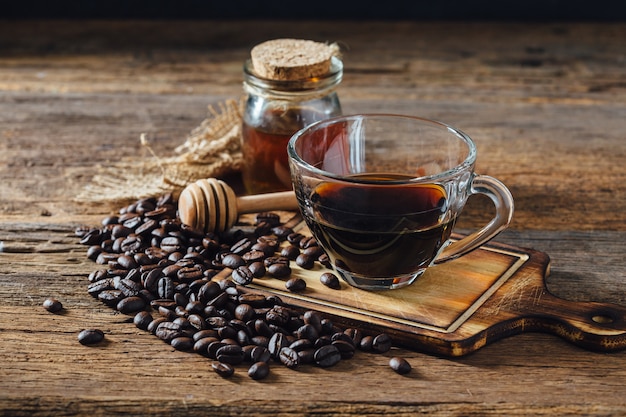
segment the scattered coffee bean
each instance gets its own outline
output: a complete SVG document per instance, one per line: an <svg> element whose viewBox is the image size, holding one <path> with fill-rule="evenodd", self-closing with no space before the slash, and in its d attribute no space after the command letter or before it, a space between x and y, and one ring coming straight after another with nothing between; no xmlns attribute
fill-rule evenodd
<svg viewBox="0 0 626 417"><path fill-rule="evenodd" d="M215 372L222 377L231 377L234 373L234 369L232 365L224 363L218 362L213 362L211 366L214 371Z"/></svg>
<svg viewBox="0 0 626 417"><path fill-rule="evenodd" d="M327 287L333 289L340 289L341 285L338 277L334 274L329 272L326 272L320 275L320 282Z"/></svg>
<svg viewBox="0 0 626 417"><path fill-rule="evenodd" d="M269 375L270 369L269 364L265 361L260 361L252 364L248 370L248 376L254 380L260 380L265 378Z"/></svg>
<svg viewBox="0 0 626 417"><path fill-rule="evenodd" d="M392 357L389 362L389 366L396 372L401 375L408 374L411 370L412 368L410 364L406 359L398 357Z"/></svg>
<svg viewBox="0 0 626 417"><path fill-rule="evenodd" d="M301 278L293 277L295 278L290 278L285 284L286 289L291 292L301 292L305 290L307 285L305 280Z"/></svg>
<svg viewBox="0 0 626 417"><path fill-rule="evenodd" d="M337 348L337 347L331 344L329 344L319 348L314 354L314 359L317 364L321 367L330 367L336 365L341 359L341 354Z"/></svg>
<svg viewBox="0 0 626 417"><path fill-rule="evenodd" d="M134 317L133 322L137 328L138 328L142 330L147 330L149 325L153 320L152 316L149 312L145 311L139 311Z"/></svg>
<svg viewBox="0 0 626 417"><path fill-rule="evenodd" d="M54 298L47 298L43 303L43 307L48 311L52 313L56 313L62 311L63 307L62 303L58 300Z"/></svg>
<svg viewBox="0 0 626 417"><path fill-rule="evenodd" d="M385 333L383 333L376 336L372 341L372 350L378 353L386 353L391 349L392 343L390 336Z"/></svg>
<svg viewBox="0 0 626 417"><path fill-rule="evenodd" d="M86 329L79 332L78 336L78 340L81 344L86 345L92 345L100 343L104 340L104 334L102 330L96 329Z"/></svg>
<svg viewBox="0 0 626 417"><path fill-rule="evenodd" d="M87 255L93 262L104 266L89 275L87 293L125 314L134 314L133 322L137 328L146 330L178 350L195 352L216 361L211 365L215 372L225 377L232 376L235 367L243 362L252 364L247 372L252 379L267 378L270 360L292 369L308 363L327 368L354 356L356 349L384 353L391 349L391 339L387 334L367 335L357 328L342 329L316 311L300 312L284 304L278 296L258 294L246 286L254 279L269 276L281 279L286 278L285 287L291 291L304 291L307 283L299 277L291 277L290 261L294 261L302 268L315 268L315 261L330 268L328 257L314 238L297 233L280 223L280 217L272 213L260 214L254 228L232 229L223 233L204 233L184 225L176 217L176 206L171 196L143 199L121 209L119 216L110 216L104 220L102 228L78 228L76 234L84 245L88 245ZM341 289L338 277L329 272L319 279L328 288ZM78 340L95 343L103 340L104 334L97 330L89 330ZM225 268L232 269L229 279L217 278ZM158 317L154 318L149 311L158 312Z"/></svg>

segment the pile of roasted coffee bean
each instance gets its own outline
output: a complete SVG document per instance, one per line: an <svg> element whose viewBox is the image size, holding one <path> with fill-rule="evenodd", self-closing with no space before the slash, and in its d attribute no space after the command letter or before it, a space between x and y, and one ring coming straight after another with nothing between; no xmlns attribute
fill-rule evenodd
<svg viewBox="0 0 626 417"><path fill-rule="evenodd" d="M303 268L313 268L316 261L328 267L328 258L313 238L295 232L283 224L276 213L259 213L253 226L232 229L222 234L206 234L183 225L177 217L176 203L169 194L158 198L146 198L121 209L118 215L106 217L99 228L82 227L75 231L82 244L88 245L87 256L101 267L89 275L88 293L121 313L134 316L134 324L139 328L148 331L178 350L196 352L211 359L216 373L225 377L232 375L237 365L248 364L248 375L254 379L263 379L269 374L270 364L277 363L293 369L307 363L327 368L353 356L357 350L379 353L388 352L393 344L391 338L385 333L369 335L356 328L342 329L316 311L302 311L285 305L279 297L255 292L246 287L256 278L267 276L283 280L288 291L306 291L306 282L299 278L291 278L291 261ZM390 367L399 373L410 372L410 366L403 358L391 358ZM333 291L340 288L338 278L326 271L319 279Z"/></svg>

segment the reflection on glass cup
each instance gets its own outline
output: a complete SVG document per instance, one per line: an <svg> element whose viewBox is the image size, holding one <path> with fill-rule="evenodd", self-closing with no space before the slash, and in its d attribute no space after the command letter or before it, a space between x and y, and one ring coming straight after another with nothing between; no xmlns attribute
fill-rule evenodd
<svg viewBox="0 0 626 417"><path fill-rule="evenodd" d="M289 141L288 152L293 185L302 214L311 232L328 254L337 273L349 284L359 288L372 290L401 288L410 284L430 266L459 257L484 244L508 226L513 214L513 198L505 185L492 177L474 174L476 147L471 138L464 133L446 124L417 117L379 114L365 114L339 117L315 123L297 132ZM481 229L458 241L450 243L449 237L468 197L473 194L484 194L492 200L496 208L496 216Z"/></svg>

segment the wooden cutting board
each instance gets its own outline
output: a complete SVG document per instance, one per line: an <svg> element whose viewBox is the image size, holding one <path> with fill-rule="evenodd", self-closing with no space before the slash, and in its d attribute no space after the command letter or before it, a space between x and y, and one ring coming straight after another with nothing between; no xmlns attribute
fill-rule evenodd
<svg viewBox="0 0 626 417"><path fill-rule="evenodd" d="M319 276L329 270L318 264L313 270L305 270L292 263L293 276L302 277L308 284L303 293L291 293L286 290L284 281L268 277L255 280L251 288L264 293L278 295L287 304L301 308L317 310L343 326L358 327L372 333L388 332L396 344L418 350L445 356L456 357L466 355L496 340L524 332L549 332L586 349L609 352L626 349L626 307L612 304L591 302L574 302L556 297L546 289L545 279L549 273L550 256L541 252L496 243L492 243L463 257L431 268L411 286L402 289L383 291L367 291L354 288L343 282L340 290L329 289L320 283ZM297 217L291 220L293 229L307 235L309 229Z"/></svg>

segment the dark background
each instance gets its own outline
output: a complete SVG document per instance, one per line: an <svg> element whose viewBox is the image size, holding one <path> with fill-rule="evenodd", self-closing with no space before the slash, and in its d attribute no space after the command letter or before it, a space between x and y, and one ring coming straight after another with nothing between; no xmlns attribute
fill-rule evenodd
<svg viewBox="0 0 626 417"><path fill-rule="evenodd" d="M559 0L500 0L380 0L372 2L365 0L291 0L287 1L253 0L150 0L108 0L2 0L0 10L0 18L26 19L35 18L45 18L136 19L312 19L447 20L504 20L527 21L626 21L626 0L569 1Z"/></svg>

